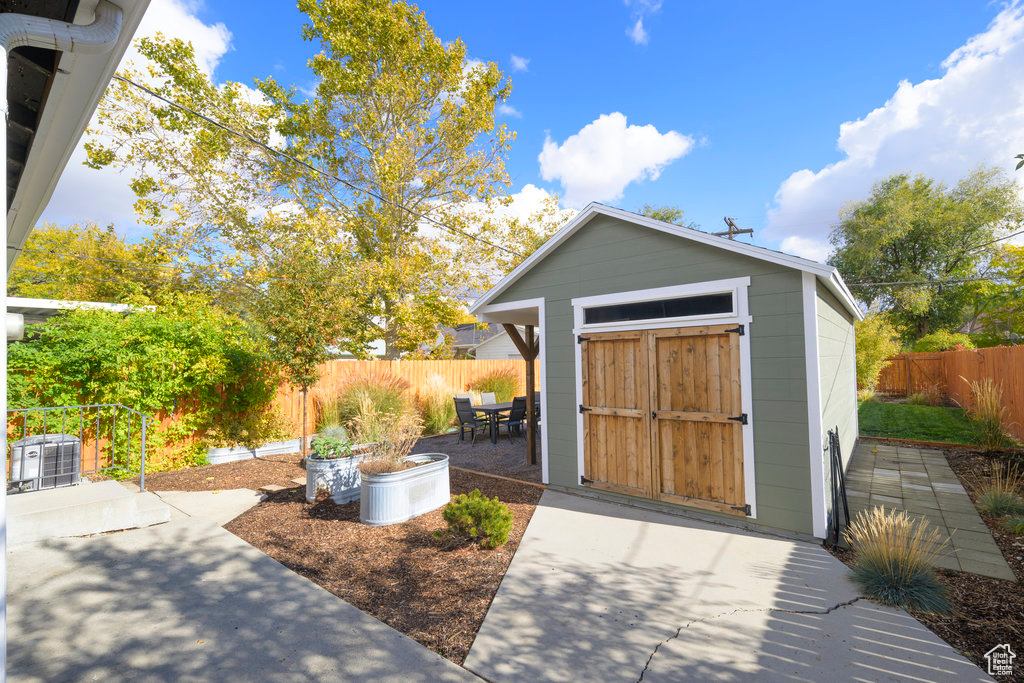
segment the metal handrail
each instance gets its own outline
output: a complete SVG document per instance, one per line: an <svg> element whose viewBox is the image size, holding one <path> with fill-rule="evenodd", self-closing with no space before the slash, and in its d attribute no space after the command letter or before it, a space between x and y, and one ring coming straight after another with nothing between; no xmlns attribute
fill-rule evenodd
<svg viewBox="0 0 1024 683"><path fill-rule="evenodd" d="M116 403L63 406L13 408L7 410L7 428L12 418L16 419L22 413L22 440L29 438L30 415L41 415L42 431L38 434L44 437L44 456L46 437L51 435L63 437L54 441L59 447L67 443L68 433L68 412L72 411L72 426L77 418L79 462L76 472L83 474L119 471L129 475L138 473L140 489L145 491L145 470L147 431L149 424L154 418L135 409ZM35 476L25 477L26 456L23 450L20 459L20 478L14 478L13 448L9 443L7 451L11 462L9 484L17 482L21 489L41 489L45 478L57 479L54 475L44 476L43 462L39 463ZM100 458L102 409L110 409L110 464L101 467ZM86 455L82 451L88 429L95 423L93 467L82 467ZM118 463L118 416L121 410L127 413L127 423L123 439L124 451L124 465ZM132 417L137 418L139 439L139 466L137 471L132 466ZM51 415L60 412L60 432L51 432ZM95 418L86 418L89 410L95 411Z"/></svg>

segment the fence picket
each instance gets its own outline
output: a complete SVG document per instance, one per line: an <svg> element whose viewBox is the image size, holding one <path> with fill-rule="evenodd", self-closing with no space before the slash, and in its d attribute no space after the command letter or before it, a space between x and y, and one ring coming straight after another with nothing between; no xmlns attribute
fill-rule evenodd
<svg viewBox="0 0 1024 683"><path fill-rule="evenodd" d="M1003 388L1003 400L1008 416L1008 431L1017 438L1024 439L1024 345L1016 346L948 351L937 353L911 353L899 354L890 358L890 363L881 373L876 389L881 393L896 395L907 395L924 389L932 382L942 387L946 396L968 411L973 407L969 383L990 377Z"/></svg>

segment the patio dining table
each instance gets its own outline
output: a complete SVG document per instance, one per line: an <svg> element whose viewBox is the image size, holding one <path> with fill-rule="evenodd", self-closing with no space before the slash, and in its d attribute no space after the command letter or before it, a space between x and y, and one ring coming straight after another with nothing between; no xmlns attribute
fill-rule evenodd
<svg viewBox="0 0 1024 683"><path fill-rule="evenodd" d="M513 405L513 402L504 402L500 403L484 404L471 406L474 411L483 413L488 417L489 423L490 436L492 444L497 444L498 430L498 416L503 412L510 411ZM539 409L540 402L535 400L535 410Z"/></svg>
<svg viewBox="0 0 1024 683"><path fill-rule="evenodd" d="M472 406L473 411L484 413L488 418L489 422L490 438L493 445L497 443L498 430L497 428L498 422L498 415L503 412L512 410L512 402L501 402L503 403L481 404Z"/></svg>

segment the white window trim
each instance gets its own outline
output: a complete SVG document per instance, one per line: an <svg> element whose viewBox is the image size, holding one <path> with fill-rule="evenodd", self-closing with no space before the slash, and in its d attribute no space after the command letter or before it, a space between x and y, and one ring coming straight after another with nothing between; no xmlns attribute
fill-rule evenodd
<svg viewBox="0 0 1024 683"><path fill-rule="evenodd" d="M825 538L827 530L826 488L823 445L824 441L819 352L817 278L813 273L803 272L802 277L802 291L803 307L808 426L811 489L812 533L816 538Z"/></svg>
<svg viewBox="0 0 1024 683"><path fill-rule="evenodd" d="M659 329L734 323L748 325L752 323L748 306L749 277L743 277L658 288L576 298L571 300L574 314L573 337L585 332ZM597 325L584 325L584 309L591 306L621 303L632 303L710 293L725 293L734 292L734 314L645 321L630 321ZM748 424L742 427L743 458L745 502L750 505L751 513L747 519L757 519L755 461L753 437L753 418L751 385L750 334L740 335L741 393L741 410L748 415ZM584 473L583 415L578 413L576 417L577 465L577 482ZM583 403L582 378L582 346L574 340L576 397L578 405Z"/></svg>
<svg viewBox="0 0 1024 683"><path fill-rule="evenodd" d="M548 426L549 422L548 413L548 377L546 361L546 347L545 332L547 328L545 313L545 298L534 298L488 305L482 314L492 314L515 310L534 308L538 310L539 349L538 358L540 375L543 379L541 392L541 449L542 483L549 484L549 469Z"/></svg>

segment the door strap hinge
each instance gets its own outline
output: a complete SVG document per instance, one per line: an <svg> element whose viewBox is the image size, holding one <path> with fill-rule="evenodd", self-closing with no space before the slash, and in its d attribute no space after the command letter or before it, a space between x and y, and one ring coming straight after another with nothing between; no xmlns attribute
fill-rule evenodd
<svg viewBox="0 0 1024 683"><path fill-rule="evenodd" d="M741 506L730 506L732 509L744 512L746 516L751 516L751 508L749 504Z"/></svg>
<svg viewBox="0 0 1024 683"><path fill-rule="evenodd" d="M727 333L736 333L740 336L744 336L745 332L744 325L741 324L734 328L724 330Z"/></svg>
<svg viewBox="0 0 1024 683"><path fill-rule="evenodd" d="M593 480L587 478L583 475L580 476L580 481L581 485L584 485L588 483L593 483Z"/></svg>
<svg viewBox="0 0 1024 683"><path fill-rule="evenodd" d="M586 407L581 404L579 406L579 413L582 414L588 411L592 411L592 408Z"/></svg>
<svg viewBox="0 0 1024 683"><path fill-rule="evenodd" d="M652 411L651 414L652 419L657 419L657 411Z"/></svg>
<svg viewBox="0 0 1024 683"><path fill-rule="evenodd" d="M577 343L581 345L584 341L588 341L591 339L588 337L586 337L582 335L578 335L577 338Z"/></svg>
<svg viewBox="0 0 1024 683"><path fill-rule="evenodd" d="M736 421L743 425L748 425L748 417L746 413L740 414L742 415L726 418L732 421Z"/></svg>

